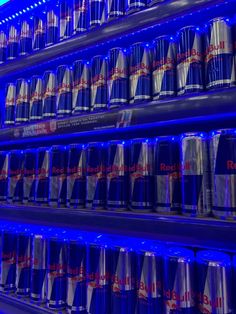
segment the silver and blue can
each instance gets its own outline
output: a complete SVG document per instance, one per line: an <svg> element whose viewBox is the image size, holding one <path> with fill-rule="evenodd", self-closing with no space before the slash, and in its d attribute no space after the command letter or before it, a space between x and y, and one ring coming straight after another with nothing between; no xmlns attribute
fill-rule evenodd
<svg viewBox="0 0 236 314"><path fill-rule="evenodd" d="M186 215L195 216L208 216L211 211L211 193L210 174L209 151L209 139L207 135L203 133L187 133L182 135L181 140L181 160L182 164L181 167L182 189L182 213Z"/></svg>
<svg viewBox="0 0 236 314"><path fill-rule="evenodd" d="M41 77L36 75L34 76L32 76L30 83L30 108L29 117L30 121L38 121L42 119L43 111L43 81Z"/></svg>
<svg viewBox="0 0 236 314"><path fill-rule="evenodd" d="M125 15L126 4L126 0L110 0L106 1L106 3L107 8L106 11L107 15L107 19L108 21L113 19L121 17Z"/></svg>
<svg viewBox="0 0 236 314"><path fill-rule="evenodd" d="M220 218L227 219L236 219L236 201L235 197L236 177L236 129L226 129L222 130L213 131L211 135L210 144L210 150L212 173L212 207L213 215Z"/></svg>
<svg viewBox="0 0 236 314"><path fill-rule="evenodd" d="M72 36L73 25L72 20L72 8L69 2L64 0L60 2L60 41L61 41L68 38Z"/></svg>
<svg viewBox="0 0 236 314"><path fill-rule="evenodd" d="M37 153L36 149L28 149L24 150L24 166L23 189L23 203L27 204L28 203L34 203L35 199L36 185L36 175L37 157Z"/></svg>
<svg viewBox="0 0 236 314"><path fill-rule="evenodd" d="M44 147L40 147L37 151L37 155L36 186L36 192L35 199L36 203L41 204L46 204L48 203L49 195L49 179L50 159L50 152L49 148Z"/></svg>
<svg viewBox="0 0 236 314"><path fill-rule="evenodd" d="M111 141L108 143L107 164L106 170L107 184L107 200L106 207L111 210L127 210L128 206L129 192L129 143L122 141Z"/></svg>
<svg viewBox="0 0 236 314"><path fill-rule="evenodd" d="M106 7L105 0L89 0L89 14L90 18L89 23L90 28L99 26L106 22L106 15L107 17L106 11Z"/></svg>
<svg viewBox="0 0 236 314"><path fill-rule="evenodd" d="M108 88L107 84L108 74L108 65L107 58L103 56L99 55L93 57L91 63L91 111L95 111L106 110L108 107Z"/></svg>
<svg viewBox="0 0 236 314"><path fill-rule="evenodd" d="M180 149L180 144L179 137L175 136L165 136L159 137L156 140L154 152L155 157L154 158L155 184L155 210L160 213L171 214L175 214L179 212L181 207L181 172Z"/></svg>
<svg viewBox="0 0 236 314"><path fill-rule="evenodd" d="M86 307L86 296L87 292L86 277L87 255L87 248L85 242L79 237L70 241L68 245L68 253L67 276L67 309L70 314L87 314Z"/></svg>
<svg viewBox="0 0 236 314"><path fill-rule="evenodd" d="M127 0L126 5L126 14L130 14L135 12L138 11L139 11L145 8L147 4L147 1L145 0Z"/></svg>
<svg viewBox="0 0 236 314"><path fill-rule="evenodd" d="M56 117L57 107L57 101L56 97L57 93L57 81L56 74L52 71L46 71L43 76L43 118L54 118Z"/></svg>
<svg viewBox="0 0 236 314"><path fill-rule="evenodd" d="M202 30L195 26L187 26L179 30L177 37L177 91L178 95L182 95L188 93L196 93L202 91L204 87L203 68L203 43Z"/></svg>
<svg viewBox="0 0 236 314"><path fill-rule="evenodd" d="M49 185L49 205L52 206L65 206L66 204L67 195L66 191L67 187L66 179L67 175L68 151L66 146L55 145L51 147L50 152L50 162Z"/></svg>
<svg viewBox="0 0 236 314"><path fill-rule="evenodd" d="M8 182L8 195L7 199L9 203L16 202L20 202L20 204L23 200L23 170L24 156L23 151L19 150L11 150L9 154L9 161Z"/></svg>
<svg viewBox="0 0 236 314"><path fill-rule="evenodd" d="M154 144L152 140L148 139L134 139L131 141L130 154L130 164L129 168L130 178L130 196L129 203L131 210L135 211L146 212L152 211L154 204L154 154Z"/></svg>
<svg viewBox="0 0 236 314"><path fill-rule="evenodd" d="M8 183L8 178L9 160L9 152L5 151L0 151L0 201L7 201Z"/></svg>
<svg viewBox="0 0 236 314"><path fill-rule="evenodd" d="M16 99L16 87L14 83L8 83L6 86L5 106L5 124L6 126L15 124L15 117Z"/></svg>
<svg viewBox="0 0 236 314"><path fill-rule="evenodd" d="M49 46L54 44L58 42L59 38L59 19L56 11L55 10L51 10L47 12L47 20L46 39L46 46Z"/></svg>
<svg viewBox="0 0 236 314"><path fill-rule="evenodd" d="M85 207L86 189L86 165L85 152L84 145L80 144L72 144L68 146L68 156L67 179L67 207L83 208Z"/></svg>
<svg viewBox="0 0 236 314"><path fill-rule="evenodd" d="M47 258L47 268L46 299L46 303L48 308L56 310L61 310L65 309L66 305L67 285L67 241L59 236L57 236L48 239L47 242L48 251Z"/></svg>
<svg viewBox="0 0 236 314"><path fill-rule="evenodd" d="M152 91L153 99L158 99L177 95L176 94L176 44L174 40L171 36L161 36L156 38L153 44L153 49L152 72Z"/></svg>
<svg viewBox="0 0 236 314"><path fill-rule="evenodd" d="M15 26L11 25L9 29L8 37L7 48L7 60L12 60L17 58L18 57L19 49L19 35L18 30Z"/></svg>
<svg viewBox="0 0 236 314"><path fill-rule="evenodd" d="M130 51L130 55L129 70L130 75L129 77L130 81L129 85L130 89L130 103L134 103L151 99L151 51L148 43L142 42L131 45Z"/></svg>
<svg viewBox="0 0 236 314"><path fill-rule="evenodd" d="M74 0L73 7L73 34L84 32L88 30L89 15L88 5L89 1L87 0Z"/></svg>
<svg viewBox="0 0 236 314"><path fill-rule="evenodd" d="M46 38L46 27L44 19L43 19L39 17L35 16L33 20L33 26L34 24L33 31L33 50L39 50L45 48Z"/></svg>
<svg viewBox="0 0 236 314"><path fill-rule="evenodd" d="M107 148L104 143L93 142L95 143L89 143L86 148L86 207L91 208L104 208L106 203L106 160Z"/></svg>
<svg viewBox="0 0 236 314"><path fill-rule="evenodd" d="M66 65L59 65L57 69L57 115L58 117L62 117L68 115L70 115L72 111L72 70Z"/></svg>
<svg viewBox="0 0 236 314"><path fill-rule="evenodd" d="M22 21L20 30L19 47L19 55L23 56L26 55L30 54L32 50L32 29L30 24L27 20L23 20L25 21Z"/></svg>
<svg viewBox="0 0 236 314"><path fill-rule="evenodd" d="M233 50L232 27L231 23L228 18L223 17L219 17L212 20L208 23L206 27L205 44L205 61L206 83L206 88L208 89L225 87L229 87L235 85L236 81L235 68L235 61L233 57Z"/></svg>
<svg viewBox="0 0 236 314"><path fill-rule="evenodd" d="M46 298L46 273L47 251L47 244L45 236L40 234L35 234L32 239L32 248L31 269L30 292L30 299L34 302L41 303L45 302Z"/></svg>
<svg viewBox="0 0 236 314"><path fill-rule="evenodd" d="M204 250L197 253L196 257L197 265L196 279L197 281L197 301L198 305L199 313L226 314L230 314L233 313L232 302L234 298L231 292L232 278L232 267L231 263L230 256L224 253L215 251L208 251Z"/></svg>
<svg viewBox="0 0 236 314"><path fill-rule="evenodd" d="M109 50L108 55L108 80L109 102L109 109L115 108L128 103L129 97L128 92L129 94L129 86L128 69L128 65L127 54L126 50L118 47L119 48L113 48Z"/></svg>
<svg viewBox="0 0 236 314"><path fill-rule="evenodd" d="M195 260L193 251L180 247L170 247L164 256L164 278L163 283L164 305L164 309L162 313L168 314L177 313L181 313L196 314L195 289Z"/></svg>
<svg viewBox="0 0 236 314"><path fill-rule="evenodd" d="M4 63L5 61L6 63L7 53L7 37L5 32L1 31L0 32L0 64Z"/></svg>
<svg viewBox="0 0 236 314"><path fill-rule="evenodd" d="M30 288L31 268L31 264L32 242L32 237L28 229L23 232L19 231L21 232L17 235L16 268L16 294L24 296L28 296L30 292Z"/></svg>
<svg viewBox="0 0 236 314"><path fill-rule="evenodd" d="M72 113L76 115L77 114L84 113L90 111L91 101L90 93L91 93L90 87L91 79L91 70L90 63L84 60L78 60L74 62L73 67L73 78L72 99L72 106L73 110Z"/></svg>
<svg viewBox="0 0 236 314"><path fill-rule="evenodd" d="M29 84L27 80L23 79L17 79L16 84L16 113L15 122L19 124L22 123L28 122L29 120L30 98L29 100L30 93L29 88Z"/></svg>

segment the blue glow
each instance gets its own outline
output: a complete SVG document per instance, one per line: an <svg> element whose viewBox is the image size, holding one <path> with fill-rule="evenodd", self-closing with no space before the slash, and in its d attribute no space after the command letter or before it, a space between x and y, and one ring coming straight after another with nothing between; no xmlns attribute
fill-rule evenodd
<svg viewBox="0 0 236 314"><path fill-rule="evenodd" d="M5 4L11 0L0 0L0 6L4 4Z"/></svg>
<svg viewBox="0 0 236 314"><path fill-rule="evenodd" d="M231 264L230 256L226 254L221 252L208 250L204 250L197 253L196 257L197 261L206 264L204 263L214 262L225 265L226 266Z"/></svg>

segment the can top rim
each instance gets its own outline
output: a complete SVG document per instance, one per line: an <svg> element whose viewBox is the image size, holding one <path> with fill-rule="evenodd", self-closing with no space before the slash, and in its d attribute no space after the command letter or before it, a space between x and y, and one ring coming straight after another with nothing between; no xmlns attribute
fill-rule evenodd
<svg viewBox="0 0 236 314"><path fill-rule="evenodd" d="M225 263L230 264L230 256L225 253L218 251L206 250L205 250L198 252L196 255L197 260L199 261L213 263L216 265L214 266L225 264Z"/></svg>
<svg viewBox="0 0 236 314"><path fill-rule="evenodd" d="M226 129L220 129L214 130L211 132L212 136L216 135L217 134L232 133L230 132L236 133L236 129L224 128Z"/></svg>
<svg viewBox="0 0 236 314"><path fill-rule="evenodd" d="M185 260L190 259L194 260L194 252L189 249L182 247L169 247L167 251L166 258L172 257L174 258L187 259Z"/></svg>
<svg viewBox="0 0 236 314"><path fill-rule="evenodd" d="M161 35L157 37L154 38L154 41L162 38L171 38L174 36L170 35L166 35L168 34L164 35Z"/></svg>
<svg viewBox="0 0 236 314"><path fill-rule="evenodd" d="M146 45L150 43L144 41L144 42L139 41L141 42L136 42L131 45L131 47L137 45L141 44Z"/></svg>
<svg viewBox="0 0 236 314"><path fill-rule="evenodd" d="M228 17L222 16L218 17L216 17L209 20L208 25L210 22L224 20L228 19Z"/></svg>
<svg viewBox="0 0 236 314"><path fill-rule="evenodd" d="M117 49L122 50L127 48L118 47L114 47L110 49L109 50L109 51L116 50Z"/></svg>

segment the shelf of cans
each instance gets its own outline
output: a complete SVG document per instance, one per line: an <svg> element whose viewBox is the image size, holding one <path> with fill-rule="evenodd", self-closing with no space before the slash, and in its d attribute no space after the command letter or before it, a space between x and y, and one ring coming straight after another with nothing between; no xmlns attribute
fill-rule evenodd
<svg viewBox="0 0 236 314"><path fill-rule="evenodd" d="M146 241L136 238L126 238L105 234L97 234L84 231L49 228L44 226L20 225L4 222L1 226L1 243L0 258L1 268L0 287L3 294L16 294L20 298L39 305L55 310L67 309L68 313L99 314L170 313L174 311L186 311L190 313L234 313L234 292L236 259L232 253L177 246L172 244L158 241Z"/></svg>
<svg viewBox="0 0 236 314"><path fill-rule="evenodd" d="M171 36L162 36L157 38L152 45L144 42L132 44L128 54L125 48L113 48L108 52L108 56L94 56L91 61L91 67L89 62L82 60L76 61L73 66L73 70L68 66L64 65L58 66L56 75L53 71L46 71L43 78L34 75L30 82L19 78L15 84L9 83L6 89L5 114L5 126L29 122L35 122L45 119L111 109L124 105L165 98L197 93L211 89L236 86L236 69L235 64L236 48L236 23L233 28L228 18L215 18L209 22L205 36L205 48L203 44L203 32L198 27L188 26L181 29L177 35L177 45Z"/></svg>

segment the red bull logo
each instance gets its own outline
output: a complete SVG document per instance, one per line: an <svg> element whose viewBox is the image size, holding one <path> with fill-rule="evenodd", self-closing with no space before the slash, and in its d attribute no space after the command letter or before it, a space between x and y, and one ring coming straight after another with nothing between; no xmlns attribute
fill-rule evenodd
<svg viewBox="0 0 236 314"><path fill-rule="evenodd" d="M16 262L16 252L14 251L12 252L6 253L2 252L2 260L5 262L3 263L10 264L15 264Z"/></svg>
<svg viewBox="0 0 236 314"><path fill-rule="evenodd" d="M130 172L151 172L152 170L152 165L150 164L143 165L139 164L135 164L129 167L129 169Z"/></svg>
<svg viewBox="0 0 236 314"><path fill-rule="evenodd" d="M96 167L92 167L88 165L86 169L88 174L95 174L101 172L105 173L106 169L107 168L103 165L99 165Z"/></svg>
<svg viewBox="0 0 236 314"><path fill-rule="evenodd" d="M190 49L185 52L179 53L177 55L177 59L178 61L186 59L192 57L197 57L197 61L203 56L202 53L194 48L192 49Z"/></svg>
<svg viewBox="0 0 236 314"><path fill-rule="evenodd" d="M211 299L210 296L203 294L202 295L201 293L197 295L198 302L200 303L198 306L200 310L204 313L209 314L207 313L212 313L212 310L222 309L223 307L224 301L222 297L220 297L216 296L215 299Z"/></svg>
<svg viewBox="0 0 236 314"><path fill-rule="evenodd" d="M160 60L157 60L153 61L153 68L161 68L165 67L165 69L169 69L169 70L174 68L175 62L175 60L169 57L165 58L164 58Z"/></svg>
<svg viewBox="0 0 236 314"><path fill-rule="evenodd" d="M31 256L18 256L17 259L17 263L18 263L20 267L24 268L26 267L30 267L31 263Z"/></svg>

